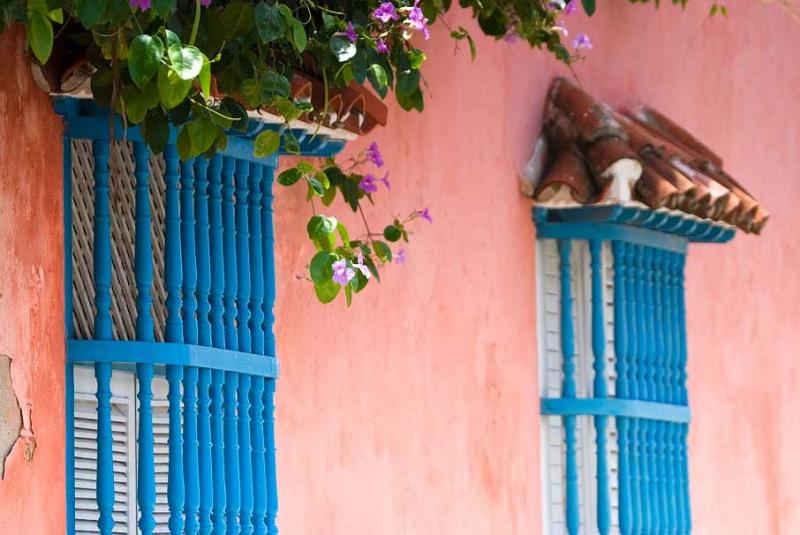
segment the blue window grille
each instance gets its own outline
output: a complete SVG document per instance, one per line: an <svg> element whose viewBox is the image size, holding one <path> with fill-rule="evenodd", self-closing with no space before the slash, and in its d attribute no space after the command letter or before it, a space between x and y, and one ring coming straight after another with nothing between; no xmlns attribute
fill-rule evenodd
<svg viewBox="0 0 800 535"><path fill-rule="evenodd" d="M229 533L276 534L278 505L274 421L274 393L279 370L274 333L275 274L272 182L278 158L254 159L251 140L265 128L280 130L280 126L252 119L247 132L232 134L226 150L211 157L179 162L173 128L164 155L151 155L137 127L127 127L89 100L66 98L57 100L56 109L65 119L64 154L67 358L67 407L68 533ZM343 148L345 142L312 132L292 130L306 156L333 156ZM74 391L74 380L93 370L92 393ZM90 456L91 468L81 478L75 476L85 465Z"/></svg>
<svg viewBox="0 0 800 535"><path fill-rule="evenodd" d="M686 385L686 337L684 295L684 268L688 242L723 242L731 239L735 231L729 226L666 210L604 205L563 208L534 208L540 257L550 284L540 282L539 289L551 301L539 304L545 318L539 330L546 346L542 367L544 389L541 404L545 456L550 451L550 461L545 463L546 533L586 534L689 534L691 530L687 437L690 415ZM555 362L548 359L547 351L555 352Z"/></svg>

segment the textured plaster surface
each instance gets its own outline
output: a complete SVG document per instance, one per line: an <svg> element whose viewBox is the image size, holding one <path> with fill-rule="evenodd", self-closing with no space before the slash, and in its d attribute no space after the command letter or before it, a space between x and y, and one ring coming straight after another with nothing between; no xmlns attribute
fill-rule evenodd
<svg viewBox="0 0 800 535"><path fill-rule="evenodd" d="M11 360L6 356L0 354L0 479L2 479L5 466L5 460L19 436L22 425L22 414L11 379Z"/></svg>
<svg viewBox="0 0 800 535"><path fill-rule="evenodd" d="M33 83L23 53L23 33L18 28L0 37L0 124L0 353L12 358L11 379L25 418L22 440L18 440L5 463L5 478L0 483L0 534L26 533L33 535L56 535L65 533L64 339L63 314L63 281L61 120L53 113L49 98Z"/></svg>
<svg viewBox="0 0 800 535"><path fill-rule="evenodd" d="M423 114L390 109L390 126L376 134L391 172L392 191L375 194L382 216L430 205L435 224L418 224L405 266L394 266L347 311L342 303L320 308L310 286L294 277L313 253L306 244L304 222L309 214L302 190L278 190L276 218L279 262L278 339L282 370L277 399L281 527L288 534L452 535L483 534L514 535L541 533L534 235L528 202L518 195L517 171L528 158L539 130L545 93L554 75L570 73L541 53L480 38L474 65L465 47L456 55L443 27L420 44L430 57L424 71L431 94ZM800 338L798 320L800 247L794 230L800 226L800 176L798 107L800 27L776 7L755 2L732 2L728 18L707 19L708 3L692 0L685 11L663 2L660 9L620 1L602 3L592 20L578 14L566 20L572 37L581 30L590 34L595 47L576 68L585 88L615 106L638 98L669 114L720 153L731 173L745 183L773 214L763 237L738 237L729 246L691 246L687 291L690 350L689 379L694 422L690 438L694 532L703 535L800 534ZM480 33L461 13L453 12L447 22ZM374 227L387 223L375 216Z"/></svg>

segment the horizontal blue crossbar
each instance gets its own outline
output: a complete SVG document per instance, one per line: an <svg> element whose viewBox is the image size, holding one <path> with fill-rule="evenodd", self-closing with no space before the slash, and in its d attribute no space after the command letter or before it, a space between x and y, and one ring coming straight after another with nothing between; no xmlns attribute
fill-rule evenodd
<svg viewBox="0 0 800 535"><path fill-rule="evenodd" d="M681 423L690 423L690 410L688 406L634 400L610 398L541 398L541 414L546 415L573 416L583 415L596 416L616 416Z"/></svg>
<svg viewBox="0 0 800 535"><path fill-rule="evenodd" d="M147 363L157 366L170 365L179 365L228 371L276 379L279 375L279 361L274 357L209 347L187 344L133 341L69 340L67 344L67 360L72 363L88 363L105 362L120 366Z"/></svg>

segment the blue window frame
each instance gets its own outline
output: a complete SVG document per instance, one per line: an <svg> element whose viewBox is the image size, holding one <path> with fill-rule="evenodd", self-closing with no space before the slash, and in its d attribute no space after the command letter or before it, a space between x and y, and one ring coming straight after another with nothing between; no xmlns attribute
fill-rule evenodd
<svg viewBox="0 0 800 535"><path fill-rule="evenodd" d="M686 386L686 336L684 304L684 264L689 241L723 242L734 236L729 226L673 212L608 205L565 208L534 208L539 244L539 274L543 436L545 495L545 529L548 534L615 533L627 534L691 533L687 438L690 416Z"/></svg>
<svg viewBox="0 0 800 535"><path fill-rule="evenodd" d="M151 155L137 127L124 128L117 117L111 140L108 112L87 100L67 98L56 101L56 108L65 118L64 158L67 357L67 503L69 533L155 532L276 534L278 505L274 423L274 393L279 370L273 330L275 290L272 184L278 156L254 159L251 142L262 129L281 127L252 119L246 133L232 133L225 152L180 163L173 128L164 155ZM293 130L305 156L331 156L343 149L344 141ZM75 486L94 478L93 489ZM76 457L82 470L89 469L76 478Z"/></svg>

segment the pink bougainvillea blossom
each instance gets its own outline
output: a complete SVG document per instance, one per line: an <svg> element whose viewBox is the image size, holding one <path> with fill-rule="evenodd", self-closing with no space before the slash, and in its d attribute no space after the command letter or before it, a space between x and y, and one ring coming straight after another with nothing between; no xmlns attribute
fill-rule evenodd
<svg viewBox="0 0 800 535"><path fill-rule="evenodd" d="M355 276L355 270L347 266L347 261L343 259L333 263L332 265L333 273L332 280L336 283L343 287L347 285Z"/></svg>
<svg viewBox="0 0 800 535"><path fill-rule="evenodd" d="M363 191L368 194L377 192L378 188L375 176L369 173L368 173L360 180L359 184L359 188Z"/></svg>
<svg viewBox="0 0 800 535"><path fill-rule="evenodd" d="M371 162L378 167L381 167L385 164L378 146L377 142L372 142L368 148L365 152L365 156L367 160Z"/></svg>

